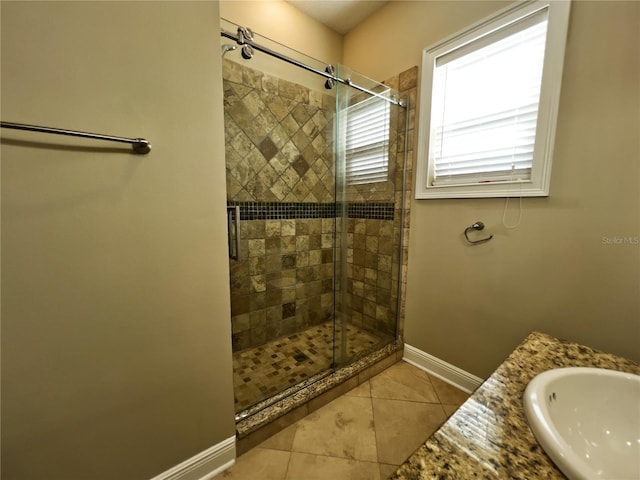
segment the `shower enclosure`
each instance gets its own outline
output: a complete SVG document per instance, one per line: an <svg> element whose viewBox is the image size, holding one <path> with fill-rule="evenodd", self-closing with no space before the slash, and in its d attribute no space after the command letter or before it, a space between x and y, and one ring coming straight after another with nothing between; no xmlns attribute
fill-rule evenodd
<svg viewBox="0 0 640 480"><path fill-rule="evenodd" d="M233 357L236 412L240 414L266 405L396 340L397 328L402 233L406 108L396 92L341 66L332 67L222 19L221 52L223 56L224 103Z"/></svg>

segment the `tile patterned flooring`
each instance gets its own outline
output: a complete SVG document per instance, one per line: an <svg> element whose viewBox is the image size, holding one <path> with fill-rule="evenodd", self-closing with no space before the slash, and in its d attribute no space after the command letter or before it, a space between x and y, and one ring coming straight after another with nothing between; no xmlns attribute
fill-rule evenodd
<svg viewBox="0 0 640 480"><path fill-rule="evenodd" d="M468 398L467 394L405 362L399 362L374 377L278 433L238 458L235 465L215 478L219 480L384 480L405 460Z"/></svg>
<svg viewBox="0 0 640 480"><path fill-rule="evenodd" d="M233 353L233 375L236 413L256 403L329 368L333 360L333 322L326 322L290 336L269 342L264 345ZM350 358L358 358L363 354L370 352L392 340L372 334L352 325L347 325L346 341L346 350Z"/></svg>

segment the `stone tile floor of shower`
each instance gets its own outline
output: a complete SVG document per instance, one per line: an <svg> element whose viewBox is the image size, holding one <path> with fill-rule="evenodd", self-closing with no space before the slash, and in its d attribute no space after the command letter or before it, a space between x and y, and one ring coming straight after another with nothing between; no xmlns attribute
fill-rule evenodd
<svg viewBox="0 0 640 480"><path fill-rule="evenodd" d="M269 342L261 346L250 348L233 354L233 368L235 403L236 413L258 402L330 368L333 361L333 322L324 322L292 335ZM346 324L346 351L350 359L355 359L393 341L392 337L365 331L354 325Z"/></svg>
<svg viewBox="0 0 640 480"><path fill-rule="evenodd" d="M235 465L215 478L221 480L383 480L390 475L468 398L467 394L405 362L398 362L381 373L276 434L238 458Z"/></svg>

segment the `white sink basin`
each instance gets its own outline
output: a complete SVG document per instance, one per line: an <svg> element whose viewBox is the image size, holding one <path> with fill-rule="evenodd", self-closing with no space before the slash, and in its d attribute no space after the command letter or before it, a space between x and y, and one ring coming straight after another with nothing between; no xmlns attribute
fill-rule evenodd
<svg viewBox="0 0 640 480"><path fill-rule="evenodd" d="M571 480L603 479L610 480L640 480L640 376L603 369L574 367L550 370L538 375L528 384L523 397L526 416L534 435L545 451L563 473Z"/></svg>

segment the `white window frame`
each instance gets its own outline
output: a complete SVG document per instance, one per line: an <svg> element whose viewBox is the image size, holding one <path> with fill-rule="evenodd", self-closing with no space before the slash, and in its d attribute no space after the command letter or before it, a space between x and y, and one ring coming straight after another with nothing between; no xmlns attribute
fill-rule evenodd
<svg viewBox="0 0 640 480"><path fill-rule="evenodd" d="M563 0L520 2L510 6L483 20L423 50L421 91L422 101L420 107L415 199L448 198L522 197L549 196L552 161L567 33L570 8L570 2ZM431 110L433 81L437 58L484 37L542 9L548 9L548 22L542 80L531 178L527 180L507 180L499 182L479 183L460 185L433 185L433 169L430 157Z"/></svg>

